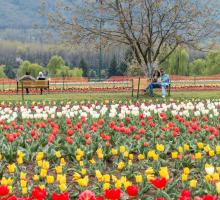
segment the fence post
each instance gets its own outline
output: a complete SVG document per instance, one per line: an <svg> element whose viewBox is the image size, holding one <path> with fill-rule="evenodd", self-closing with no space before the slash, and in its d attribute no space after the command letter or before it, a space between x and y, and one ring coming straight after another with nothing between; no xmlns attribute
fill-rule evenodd
<svg viewBox="0 0 220 200"><path fill-rule="evenodd" d="M138 87L137 94L137 98L139 98L140 86L140 78L139 76L138 83Z"/></svg>
<svg viewBox="0 0 220 200"><path fill-rule="evenodd" d="M132 77L132 97L134 97L134 81Z"/></svg>
<svg viewBox="0 0 220 200"><path fill-rule="evenodd" d="M63 77L63 92L64 90L64 75Z"/></svg>
<svg viewBox="0 0 220 200"><path fill-rule="evenodd" d="M24 101L24 95L23 88L24 90L23 84L23 80L22 82L22 101Z"/></svg>

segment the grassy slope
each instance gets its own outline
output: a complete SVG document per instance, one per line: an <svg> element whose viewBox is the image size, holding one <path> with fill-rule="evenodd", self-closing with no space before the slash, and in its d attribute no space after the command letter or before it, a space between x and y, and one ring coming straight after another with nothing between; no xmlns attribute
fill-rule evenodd
<svg viewBox="0 0 220 200"><path fill-rule="evenodd" d="M74 94L65 94L59 93L61 94L55 94L35 95L25 95L24 98L26 100L36 101L47 100L69 100L73 101L92 100L136 100L136 93L132 99L131 94L132 93L90 93L78 94L80 93ZM171 96L172 97L167 97L168 99L171 98L179 99L184 98L207 98L212 99L216 98L220 99L220 91L196 91L190 92L192 91L188 91L186 92L173 92ZM14 101L18 101L22 100L22 99L21 95L0 95L0 101L10 101L10 100ZM148 99L157 100L155 99L160 99L161 97L160 93L157 93L154 98L147 97L149 96L147 95L140 95L139 99L141 100Z"/></svg>

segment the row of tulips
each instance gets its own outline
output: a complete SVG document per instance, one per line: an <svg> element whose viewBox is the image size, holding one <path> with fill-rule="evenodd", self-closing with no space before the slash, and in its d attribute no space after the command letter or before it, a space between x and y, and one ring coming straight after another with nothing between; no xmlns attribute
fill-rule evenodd
<svg viewBox="0 0 220 200"><path fill-rule="evenodd" d="M1 197L7 199L18 198L15 196L24 196L20 199L78 199L82 200L99 199L120 200L129 199L197 199L217 199L220 192L220 145L219 141L220 119L219 113L220 105L219 100L189 100L161 102L157 101L139 102L78 102L1 102L0 107L0 180L3 190L9 191ZM44 195L43 197L35 197L32 191L38 191Z"/></svg>
<svg viewBox="0 0 220 200"><path fill-rule="evenodd" d="M104 195L102 196L96 197L94 193L92 191L88 190L83 191L80 195L79 194L78 200L116 200L125 199L130 200L134 199L138 200L138 187L136 186L129 186L126 191L126 193L124 193L119 189L115 188L104 191ZM0 186L0 196L2 200L45 200L48 195L46 189L44 188L37 187L33 189L30 197L20 197L20 198L15 195L11 195L9 189L5 186ZM64 193L52 193L51 198L53 200L68 200L70 199L68 191ZM216 195L206 194L207 195L197 196L192 199L196 200L218 200L217 196ZM190 200L191 198L191 194L190 190L182 190L178 200ZM156 197L155 200L167 200L163 197Z"/></svg>

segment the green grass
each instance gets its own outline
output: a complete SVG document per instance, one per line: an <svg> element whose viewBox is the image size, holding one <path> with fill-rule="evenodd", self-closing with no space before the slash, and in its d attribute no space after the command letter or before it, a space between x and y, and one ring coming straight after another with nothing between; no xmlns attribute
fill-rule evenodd
<svg viewBox="0 0 220 200"><path fill-rule="evenodd" d="M32 101L55 100L62 101L60 100L74 101L91 100L89 101L96 100L106 100L127 101L131 100L136 101L137 99L136 93L135 92L134 97L131 97L131 93L119 93L115 92L117 93L91 93L61 94L63 93L55 94L31 95L24 95L24 100ZM189 99L193 98L212 99L220 99L220 91L185 91L183 92L172 92L171 97L167 97L167 99L173 98L174 99L189 98ZM0 95L0 101L18 101L22 100L22 96L20 95ZM152 98L147 95L140 94L139 100L148 100L153 99L151 100L161 99L161 95L159 92L154 95L156 96Z"/></svg>

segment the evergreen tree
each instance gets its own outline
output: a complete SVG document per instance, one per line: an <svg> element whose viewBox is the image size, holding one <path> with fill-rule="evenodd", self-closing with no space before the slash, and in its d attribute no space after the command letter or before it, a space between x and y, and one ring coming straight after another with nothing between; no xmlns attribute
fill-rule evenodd
<svg viewBox="0 0 220 200"><path fill-rule="evenodd" d="M111 61L108 71L108 74L109 78L111 76L116 76L117 74L117 68L118 64L117 63L116 56L114 55Z"/></svg>
<svg viewBox="0 0 220 200"><path fill-rule="evenodd" d="M5 66L4 68L4 72L7 77L13 79L17 76L16 75L13 69L13 67L9 66Z"/></svg>
<svg viewBox="0 0 220 200"><path fill-rule="evenodd" d="M88 65L84 59L85 58L81 58L81 59L78 66L79 66L79 69L80 67L83 71L83 77L87 77L88 75Z"/></svg>

